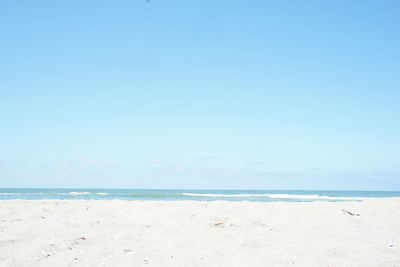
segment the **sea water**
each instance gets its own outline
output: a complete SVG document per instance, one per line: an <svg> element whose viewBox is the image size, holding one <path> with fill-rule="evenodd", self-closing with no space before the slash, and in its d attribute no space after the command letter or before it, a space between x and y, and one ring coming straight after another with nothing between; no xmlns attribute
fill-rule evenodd
<svg viewBox="0 0 400 267"><path fill-rule="evenodd" d="M225 201L256 201L260 202L283 201L295 202L300 201L360 201L373 198L381 198L400 197L400 191L336 191L314 190L206 190L162 189L46 189L28 188L22 189L0 188L0 199L94 199L105 200L109 199L136 200L185 200L208 201L224 200Z"/></svg>

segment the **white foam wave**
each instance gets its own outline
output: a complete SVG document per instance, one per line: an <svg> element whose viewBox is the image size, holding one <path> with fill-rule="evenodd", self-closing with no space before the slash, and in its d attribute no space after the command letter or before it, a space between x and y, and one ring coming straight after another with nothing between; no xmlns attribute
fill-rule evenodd
<svg viewBox="0 0 400 267"><path fill-rule="evenodd" d="M47 193L39 193L35 192L25 193L18 192L12 193L13 192L9 192L5 193L0 193L0 195L87 195L92 194L103 195L107 195L110 193L100 192L96 193L86 192L77 192L59 193L55 193L51 192Z"/></svg>
<svg viewBox="0 0 400 267"><path fill-rule="evenodd" d="M303 195L281 194L212 194L190 193L183 193L181 194L186 196L205 197L262 197L278 199L317 199L338 200L359 200L368 199L370 198L362 197L338 197L319 195Z"/></svg>
<svg viewBox="0 0 400 267"><path fill-rule="evenodd" d="M67 194L74 195L88 195L92 193L88 192L70 192Z"/></svg>
<svg viewBox="0 0 400 267"><path fill-rule="evenodd" d="M344 200L348 199L359 200L367 199L369 198L363 197L338 197L319 195L299 195L281 194L266 194L269 198L294 199L321 199L340 200Z"/></svg>
<svg viewBox="0 0 400 267"><path fill-rule="evenodd" d="M41 195L46 193L0 193L0 195Z"/></svg>
<svg viewBox="0 0 400 267"><path fill-rule="evenodd" d="M92 194L99 195L108 195L108 193L102 192L70 192L67 194L72 195L88 195Z"/></svg>
<svg viewBox="0 0 400 267"><path fill-rule="evenodd" d="M189 196L206 197L250 197L265 196L265 194L210 194L192 193L182 193L182 195Z"/></svg>

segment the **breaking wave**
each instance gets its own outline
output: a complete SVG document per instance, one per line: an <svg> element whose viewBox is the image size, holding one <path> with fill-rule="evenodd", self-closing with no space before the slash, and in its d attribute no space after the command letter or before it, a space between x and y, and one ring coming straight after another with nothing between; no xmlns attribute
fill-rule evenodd
<svg viewBox="0 0 400 267"><path fill-rule="evenodd" d="M185 196L202 197L216 197L237 198L258 197L262 197L276 199L315 199L336 200L344 200L348 199L353 200L359 200L370 199L366 197L337 197L321 195L303 195L281 194L212 194L190 193L183 193L181 194Z"/></svg>

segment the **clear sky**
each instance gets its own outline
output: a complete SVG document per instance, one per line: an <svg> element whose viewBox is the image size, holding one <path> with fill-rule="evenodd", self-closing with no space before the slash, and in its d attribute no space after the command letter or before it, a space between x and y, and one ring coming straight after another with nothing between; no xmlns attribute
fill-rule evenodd
<svg viewBox="0 0 400 267"><path fill-rule="evenodd" d="M180 0L59 0L1 0L0 6L0 187L200 188L251 189L323 189L400 190L400 1L337 0L333 1L279 0L274 1Z"/></svg>

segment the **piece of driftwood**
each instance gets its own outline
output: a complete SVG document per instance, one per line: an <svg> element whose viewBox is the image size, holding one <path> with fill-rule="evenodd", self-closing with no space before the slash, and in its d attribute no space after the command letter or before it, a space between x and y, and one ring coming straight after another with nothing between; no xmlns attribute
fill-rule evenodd
<svg viewBox="0 0 400 267"><path fill-rule="evenodd" d="M343 209L342 211L347 214L353 216L360 216L360 214L354 213L351 212Z"/></svg>

